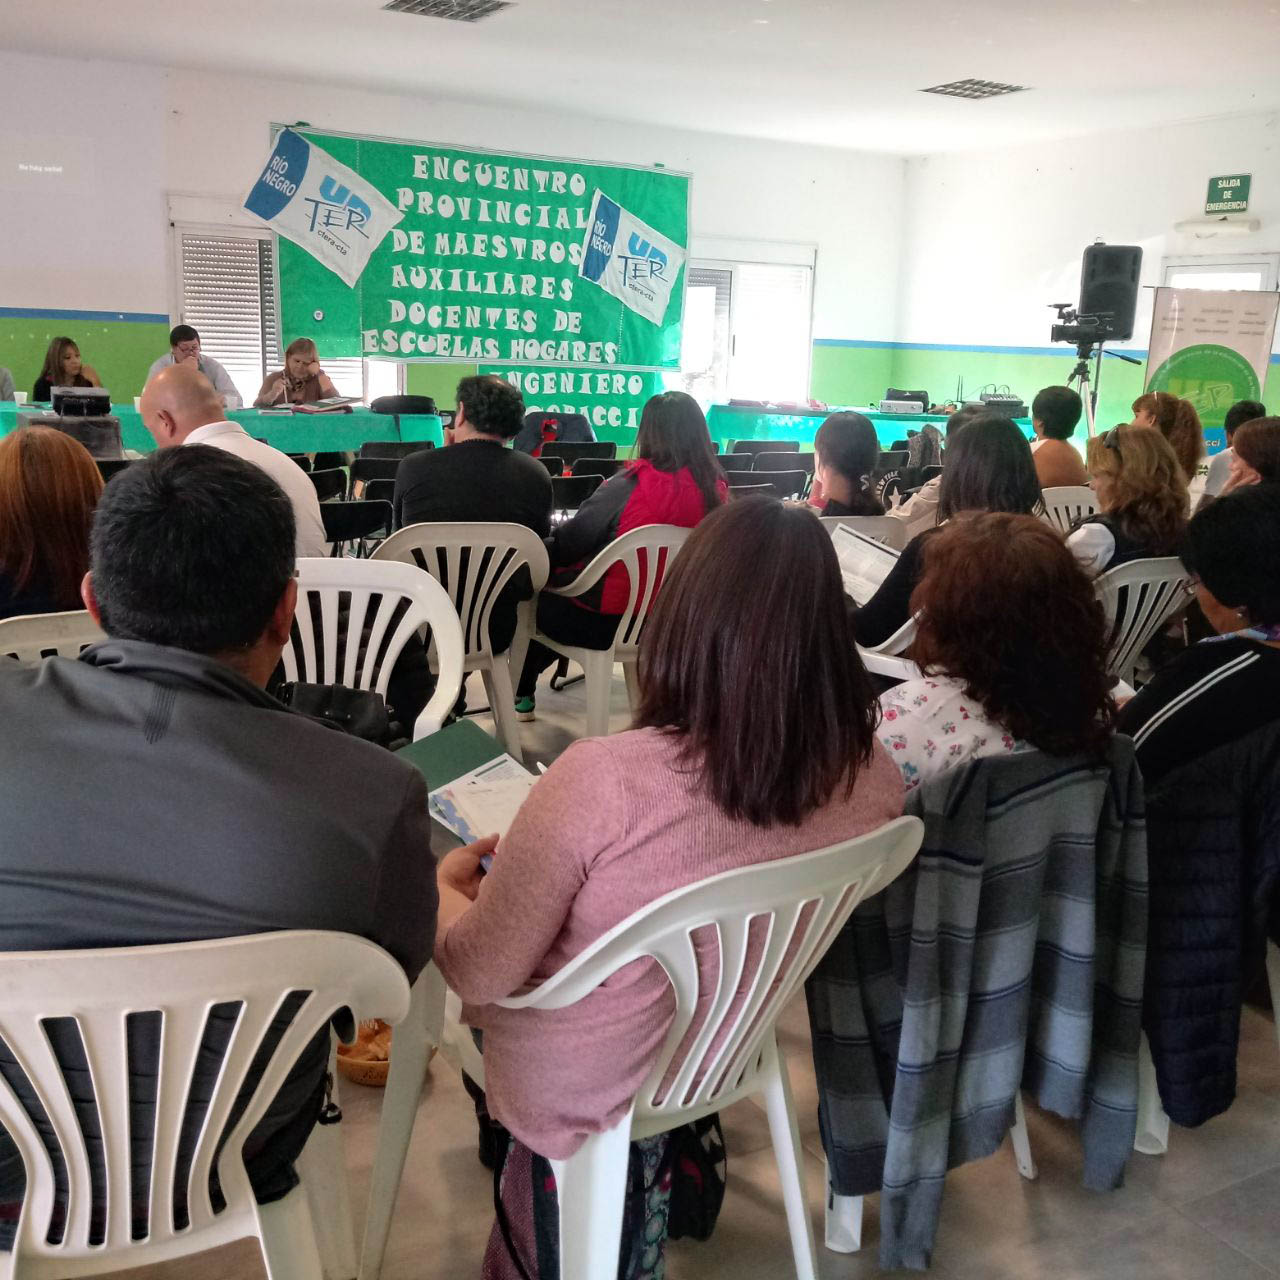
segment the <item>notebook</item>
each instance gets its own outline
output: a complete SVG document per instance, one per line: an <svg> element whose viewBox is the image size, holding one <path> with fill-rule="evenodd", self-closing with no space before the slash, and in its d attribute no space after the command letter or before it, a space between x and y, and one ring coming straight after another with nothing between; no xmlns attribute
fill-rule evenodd
<svg viewBox="0 0 1280 1280"><path fill-rule="evenodd" d="M897 562L898 552L858 532L846 525L840 524L832 534L832 542L837 554L846 593L861 607L869 601Z"/></svg>
<svg viewBox="0 0 1280 1280"><path fill-rule="evenodd" d="M466 843L471 843L487 835L505 835L521 805L538 778L508 754L504 753L429 794L429 809L434 817Z"/></svg>

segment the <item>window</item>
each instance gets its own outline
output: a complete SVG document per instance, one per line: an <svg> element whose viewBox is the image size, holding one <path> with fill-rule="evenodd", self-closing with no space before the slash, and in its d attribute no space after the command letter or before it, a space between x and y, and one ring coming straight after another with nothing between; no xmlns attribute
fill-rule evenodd
<svg viewBox="0 0 1280 1280"><path fill-rule="evenodd" d="M705 405L732 398L781 402L807 400L811 356L812 252L798 249L795 255L808 257L808 262L692 260L688 269L680 373L666 376L667 386L687 391Z"/></svg>
<svg viewBox="0 0 1280 1280"><path fill-rule="evenodd" d="M1162 284L1170 287L1215 290L1253 290L1272 291L1277 288L1277 277L1280 272L1280 254L1253 254L1171 257L1164 259Z"/></svg>
<svg viewBox="0 0 1280 1280"><path fill-rule="evenodd" d="M275 289L274 243L270 235L238 230L205 231L194 227L181 227L177 230L179 319L200 331L202 349L225 367L246 405L251 405L268 373L283 367ZM364 399L400 391L403 368L395 361L367 361L355 358L322 358L322 365L340 395Z"/></svg>

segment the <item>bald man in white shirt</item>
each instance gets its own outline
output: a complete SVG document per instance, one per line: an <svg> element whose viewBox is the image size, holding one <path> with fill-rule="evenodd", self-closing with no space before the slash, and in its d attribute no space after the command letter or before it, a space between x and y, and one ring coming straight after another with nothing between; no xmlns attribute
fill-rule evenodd
<svg viewBox="0 0 1280 1280"><path fill-rule="evenodd" d="M249 436L240 425L226 420L222 400L212 383L191 363L179 363L164 368L149 380L141 398L140 412L144 424L159 448L199 443L222 449L258 466L280 486L294 507L297 533L297 557L326 557L329 553L316 491L308 475L282 452Z"/></svg>

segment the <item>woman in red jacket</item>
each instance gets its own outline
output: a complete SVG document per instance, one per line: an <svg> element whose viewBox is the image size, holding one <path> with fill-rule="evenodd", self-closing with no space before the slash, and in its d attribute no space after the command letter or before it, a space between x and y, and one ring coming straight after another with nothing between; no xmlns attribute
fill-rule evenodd
<svg viewBox="0 0 1280 1280"><path fill-rule="evenodd" d="M553 586L571 581L595 554L621 535L645 525L667 524L690 528L727 499L727 485L714 455L704 415L694 398L682 392L668 392L652 397L644 408L636 440L635 456L628 466L598 488L572 519L557 527L548 540ZM539 630L560 642L586 648L607 649L611 644L630 589L625 569L617 565L594 589L575 599L544 593L538 602L537 623ZM558 655L538 642L531 642L517 688L516 712L522 721L534 719L534 691L539 674L558 660Z"/></svg>

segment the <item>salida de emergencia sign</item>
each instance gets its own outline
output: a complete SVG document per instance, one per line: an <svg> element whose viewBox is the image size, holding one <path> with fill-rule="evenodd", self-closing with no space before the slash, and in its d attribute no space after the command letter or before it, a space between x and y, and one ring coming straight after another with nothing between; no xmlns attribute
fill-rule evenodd
<svg viewBox="0 0 1280 1280"><path fill-rule="evenodd" d="M1218 176L1210 179L1206 198L1205 209L1206 214L1242 213L1247 211L1251 182L1251 174Z"/></svg>

